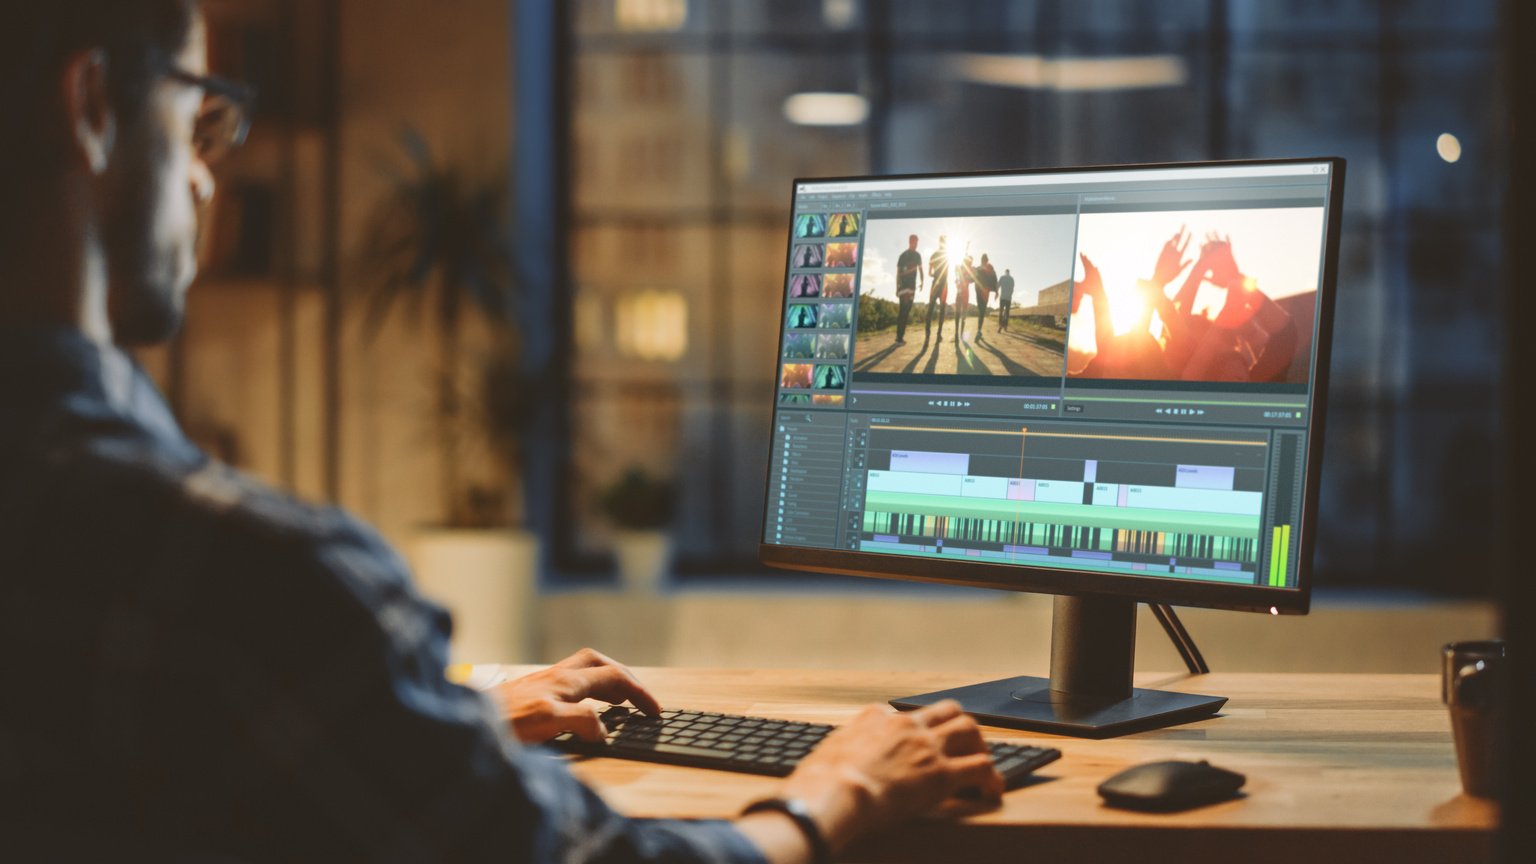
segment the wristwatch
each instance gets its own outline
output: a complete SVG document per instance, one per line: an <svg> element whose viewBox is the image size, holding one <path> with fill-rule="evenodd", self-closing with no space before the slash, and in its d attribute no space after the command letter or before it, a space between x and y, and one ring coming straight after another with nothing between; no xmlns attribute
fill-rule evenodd
<svg viewBox="0 0 1536 864"><path fill-rule="evenodd" d="M805 837L810 847L812 864L832 864L831 851L819 827L812 817L808 808L801 800L793 798L771 797L748 804L741 812L742 816L760 812L780 812L788 816Z"/></svg>

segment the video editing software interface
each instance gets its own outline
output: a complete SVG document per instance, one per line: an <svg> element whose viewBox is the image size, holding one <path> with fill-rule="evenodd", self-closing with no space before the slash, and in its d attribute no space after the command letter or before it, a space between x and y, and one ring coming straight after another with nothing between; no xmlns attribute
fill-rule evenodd
<svg viewBox="0 0 1536 864"><path fill-rule="evenodd" d="M799 182L796 188L785 290L765 527L765 543L1295 589L1332 166L1325 162Z"/></svg>

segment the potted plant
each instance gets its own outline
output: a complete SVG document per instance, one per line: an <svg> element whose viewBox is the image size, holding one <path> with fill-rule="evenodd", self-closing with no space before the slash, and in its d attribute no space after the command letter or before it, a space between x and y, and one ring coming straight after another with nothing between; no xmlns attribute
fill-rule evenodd
<svg viewBox="0 0 1536 864"><path fill-rule="evenodd" d="M522 360L516 313L521 299L505 178L497 171L478 176L435 160L421 136L408 128L400 136L407 163L404 170L389 168L390 191L376 209L363 246L363 269L370 294L364 336L371 341L396 305L409 306L411 322L428 329L435 355L432 422L439 477L438 496L443 522L420 526L407 548L423 592L447 606L455 618L453 653L457 662L530 660L532 607L535 598L539 558L536 537L520 529L524 508L521 475L523 442L538 396L534 389L542 377L529 374Z"/></svg>
<svg viewBox="0 0 1536 864"><path fill-rule="evenodd" d="M671 565L672 539L668 529L675 515L677 491L674 483L654 478L638 467L631 467L603 491L599 503L602 511L614 527L614 550L622 585L632 592L653 593L659 590Z"/></svg>

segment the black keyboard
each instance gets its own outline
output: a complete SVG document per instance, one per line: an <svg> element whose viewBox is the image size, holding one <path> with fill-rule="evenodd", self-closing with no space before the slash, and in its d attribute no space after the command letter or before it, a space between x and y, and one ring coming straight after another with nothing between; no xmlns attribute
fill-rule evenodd
<svg viewBox="0 0 1536 864"><path fill-rule="evenodd" d="M824 724L694 711L665 711L654 717L628 707L614 706L600 715L609 733L604 743L586 742L564 732L549 744L565 752L692 766L784 777L836 727ZM1061 757L1060 750L996 741L987 744L1008 789L1018 788L1034 770Z"/></svg>

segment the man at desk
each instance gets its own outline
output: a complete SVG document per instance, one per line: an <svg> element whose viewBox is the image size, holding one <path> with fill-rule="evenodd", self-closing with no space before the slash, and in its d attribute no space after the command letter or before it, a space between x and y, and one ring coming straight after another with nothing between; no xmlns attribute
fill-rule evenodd
<svg viewBox="0 0 1536 864"><path fill-rule="evenodd" d="M207 74L202 17L190 0L39 0L7 4L0 18L0 245L7 272L0 280L0 768L0 838L16 860L805 861L873 828L926 810L962 787L1002 791L976 726L952 704L899 716L872 708L825 742L781 787L810 822L770 809L726 823L642 822L617 816L551 757L525 747L567 729L590 739L604 731L586 696L658 711L656 701L625 668L590 650L502 688L494 703L443 679L448 616L415 593L398 557L371 531L337 509L303 506L212 461L185 438L153 386L119 346L160 342L176 331L192 276L199 212L214 193L208 164L243 137L242 87Z"/></svg>

